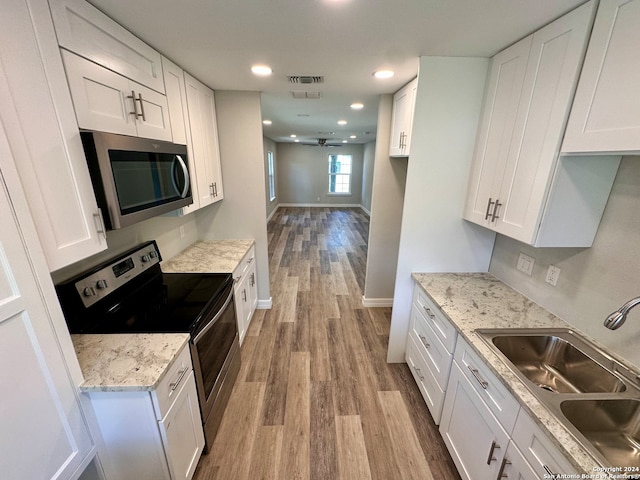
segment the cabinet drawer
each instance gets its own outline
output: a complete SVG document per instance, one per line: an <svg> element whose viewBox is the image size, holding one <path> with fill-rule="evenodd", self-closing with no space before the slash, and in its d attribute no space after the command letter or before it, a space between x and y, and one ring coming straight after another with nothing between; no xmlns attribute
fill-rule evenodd
<svg viewBox="0 0 640 480"><path fill-rule="evenodd" d="M444 401L445 393L436 380L426 362L419 351L419 348L412 334L409 334L407 342L406 359L411 372L436 424L439 424L442 412Z"/></svg>
<svg viewBox="0 0 640 480"><path fill-rule="evenodd" d="M485 364L465 341L460 337L457 342L454 358L459 365L464 374L492 412L502 425L507 432L511 432L514 426L520 405L497 377L490 371L489 367Z"/></svg>
<svg viewBox="0 0 640 480"><path fill-rule="evenodd" d="M413 338L420 352L432 374L437 381L441 389L445 390L452 362L452 354L447 350L431 327L426 319L414 304L411 313L411 323L410 334Z"/></svg>
<svg viewBox="0 0 640 480"><path fill-rule="evenodd" d="M451 353L454 351L457 333L455 328L436 305L420 287L416 285L414 289L414 297L413 301L420 311L424 313L427 320L433 330L438 336L447 350Z"/></svg>
<svg viewBox="0 0 640 480"><path fill-rule="evenodd" d="M512 438L528 462L536 472L540 478L544 478L544 475L549 475L547 469L553 473L558 474L573 474L578 473L565 457L558 452L557 448L541 429L522 408L519 414L512 434Z"/></svg>
<svg viewBox="0 0 640 480"><path fill-rule="evenodd" d="M252 246L239 263L235 270L234 269L233 276L235 285L238 285L242 278L248 270L250 266L255 260L255 246Z"/></svg>
<svg viewBox="0 0 640 480"><path fill-rule="evenodd" d="M189 343L181 351L160 382L152 394L153 401L157 419L160 420L165 416L189 375L192 370L192 364Z"/></svg>

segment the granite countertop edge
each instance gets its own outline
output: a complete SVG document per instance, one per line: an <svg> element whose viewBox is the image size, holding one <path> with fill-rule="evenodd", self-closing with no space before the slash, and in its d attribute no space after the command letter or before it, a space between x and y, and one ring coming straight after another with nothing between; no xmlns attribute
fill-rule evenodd
<svg viewBox="0 0 640 480"><path fill-rule="evenodd" d="M83 383L79 385L80 391L85 393L100 392L117 392L152 391L156 389L189 341L189 333L174 333L162 334L154 333L152 334L73 334L72 339L84 379Z"/></svg>
<svg viewBox="0 0 640 480"><path fill-rule="evenodd" d="M164 273L233 273L245 256L255 244L255 239L228 239L226 240L201 240L194 243L173 257L161 263L161 268Z"/></svg>
<svg viewBox="0 0 640 480"><path fill-rule="evenodd" d="M559 450L581 473L590 474L602 466L574 439L573 436L547 408L535 398L522 381L509 368L499 356L490 349L479 336L474 333L478 328L569 328L577 332L575 328L488 273L417 273L412 273L412 278L431 299L435 302L465 340L497 376L531 417L546 433ZM578 332L590 340L588 336Z"/></svg>

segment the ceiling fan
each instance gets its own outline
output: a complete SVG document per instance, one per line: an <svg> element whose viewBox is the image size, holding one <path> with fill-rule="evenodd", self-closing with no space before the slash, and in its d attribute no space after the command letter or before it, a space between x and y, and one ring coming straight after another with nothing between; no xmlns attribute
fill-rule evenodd
<svg viewBox="0 0 640 480"><path fill-rule="evenodd" d="M336 147L343 146L343 144L341 143L327 143L327 139L325 138L316 138L317 142L315 143L304 143L302 144L307 146L322 147Z"/></svg>

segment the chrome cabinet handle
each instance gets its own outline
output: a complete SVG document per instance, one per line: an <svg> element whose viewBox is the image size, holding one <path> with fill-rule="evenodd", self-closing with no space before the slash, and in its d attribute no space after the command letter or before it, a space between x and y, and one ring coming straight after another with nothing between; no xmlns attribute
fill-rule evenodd
<svg viewBox="0 0 640 480"><path fill-rule="evenodd" d="M243 289L243 301L246 302L247 300L246 289Z"/></svg>
<svg viewBox="0 0 640 480"><path fill-rule="evenodd" d="M247 264L251 264L253 262L254 258L255 257L252 257L247 260Z"/></svg>
<svg viewBox="0 0 640 480"><path fill-rule="evenodd" d="M489 218L491 215L490 210L491 212L491 206L495 204L494 203L491 198L489 198L485 216L485 220L489 219Z"/></svg>
<svg viewBox="0 0 640 480"><path fill-rule="evenodd" d="M544 463L543 468L545 471L550 477L551 478L556 478L560 477L555 473L545 464Z"/></svg>
<svg viewBox="0 0 640 480"><path fill-rule="evenodd" d="M170 383L170 389L171 391L175 391L177 389L183 378L189 369L188 367L184 367L180 372L180 373L178 377L175 382Z"/></svg>
<svg viewBox="0 0 640 480"><path fill-rule="evenodd" d="M468 368L472 374L478 382L482 387L482 388L486 390L488 386L488 382L487 382L480 377L478 370L473 368L469 365L468 364Z"/></svg>
<svg viewBox="0 0 640 480"><path fill-rule="evenodd" d="M252 288L255 284L255 275L253 272L250 276L250 285Z"/></svg>
<svg viewBox="0 0 640 480"><path fill-rule="evenodd" d="M130 95L125 98L130 99L133 101L133 107L134 111L128 113L131 115L135 115L133 116L137 119L140 115L138 112L137 107L137 100L135 96L135 92L136 91L132 90Z"/></svg>
<svg viewBox="0 0 640 480"><path fill-rule="evenodd" d="M427 338L424 336L419 334L419 337L423 344L426 348L430 348L430 344L427 342Z"/></svg>
<svg viewBox="0 0 640 480"><path fill-rule="evenodd" d="M424 377L421 373L421 369L414 366L413 367L421 381L424 381Z"/></svg>
<svg viewBox="0 0 640 480"><path fill-rule="evenodd" d="M97 233L102 235L105 241L107 240L106 234L106 230L103 217L102 218L102 213L100 209L95 213L93 213L93 215Z"/></svg>
<svg viewBox="0 0 640 480"><path fill-rule="evenodd" d="M236 284L240 281L241 277L242 276L237 276L239 277L234 277L233 282L234 280L234 284Z"/></svg>
<svg viewBox="0 0 640 480"><path fill-rule="evenodd" d="M143 122L144 121L146 121L146 118L144 109L144 105L141 93L140 94L139 92L137 101L140 103L140 110L141 114L137 116L142 117Z"/></svg>
<svg viewBox="0 0 640 480"><path fill-rule="evenodd" d="M214 196L214 189L213 184L212 182L209 186L210 194L210 196Z"/></svg>
<svg viewBox="0 0 640 480"><path fill-rule="evenodd" d="M503 205L497 200L496 199L494 206L493 212L491 220L492 224L496 219L500 218L497 214L498 208Z"/></svg>
<svg viewBox="0 0 640 480"><path fill-rule="evenodd" d="M504 474L504 470L506 466L511 464L511 462L505 457L502 462L501 465L500 469L498 473L497 480L499 480L502 478L506 478L509 476L506 474ZM554 478L556 477L551 477Z"/></svg>
<svg viewBox="0 0 640 480"><path fill-rule="evenodd" d="M425 310L427 314L431 319L435 319L435 315L430 308L424 305L423 304L423 309Z"/></svg>
<svg viewBox="0 0 640 480"><path fill-rule="evenodd" d="M495 456L494 458L493 455L495 450L501 448L497 443L495 440L492 443L489 453L487 461L487 465L490 465L492 461L496 460Z"/></svg>
<svg viewBox="0 0 640 480"><path fill-rule="evenodd" d="M218 196L217 191L217 182L215 182L212 184L213 190L213 196L216 197Z"/></svg>

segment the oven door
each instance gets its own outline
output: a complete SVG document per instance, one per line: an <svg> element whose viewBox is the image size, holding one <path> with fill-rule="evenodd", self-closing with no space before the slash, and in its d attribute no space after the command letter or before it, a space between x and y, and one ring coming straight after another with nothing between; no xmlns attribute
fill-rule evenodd
<svg viewBox="0 0 640 480"><path fill-rule="evenodd" d="M233 294L233 283L230 283L224 290L218 299L191 333L191 348L199 400L203 419L206 423L223 383L231 362L239 347L236 315Z"/></svg>

